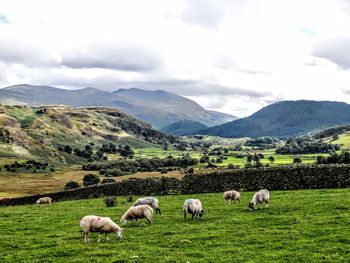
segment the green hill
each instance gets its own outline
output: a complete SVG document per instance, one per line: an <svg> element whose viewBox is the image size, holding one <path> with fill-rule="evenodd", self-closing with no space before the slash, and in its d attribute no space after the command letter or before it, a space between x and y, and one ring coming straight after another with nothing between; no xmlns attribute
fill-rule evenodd
<svg viewBox="0 0 350 263"><path fill-rule="evenodd" d="M338 125L350 124L350 105L342 102L318 101L300 100L298 101L284 101L275 103L263 108L249 117L240 119L217 126L201 130L196 133L206 135L213 135L232 138L237 137L277 136L279 137L300 135Z"/></svg>
<svg viewBox="0 0 350 263"><path fill-rule="evenodd" d="M152 129L150 125L142 121L137 120L132 117L114 109L97 107L83 108L73 108L62 106L42 106L38 107L18 106L8 106L0 105L0 156L50 159L65 162L77 163L80 158L63 152L58 149L68 145L73 148L83 149L88 144L96 148L106 143L123 144L128 144L134 147L154 147L160 144L167 143L169 144L176 139L161 132Z"/></svg>

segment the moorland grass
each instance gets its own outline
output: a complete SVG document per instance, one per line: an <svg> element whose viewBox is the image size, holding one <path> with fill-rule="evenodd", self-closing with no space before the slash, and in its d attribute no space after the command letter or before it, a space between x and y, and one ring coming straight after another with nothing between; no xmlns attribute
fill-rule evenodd
<svg viewBox="0 0 350 263"><path fill-rule="evenodd" d="M54 203L51 207L31 205L0 208L0 262L180 262L346 262L350 261L350 189L329 189L325 190L271 191L270 208L252 212L247 211L247 205L252 196L253 192L243 192L241 202L234 205L225 205L222 199L222 193L204 194L190 196L178 195L159 197L162 215L154 215L154 223L150 227L144 221L138 226L128 221L122 241L117 240L115 235L111 235L110 242L103 239L101 243L96 243L98 234L94 233L90 235L91 244L84 244L79 225L80 218L89 214L109 216L119 224L119 218L131 204L127 202L125 197L118 197L118 206L109 208L105 207L102 199L94 199ZM182 211L183 200L190 197L201 198L206 213L201 220L184 222Z"/></svg>

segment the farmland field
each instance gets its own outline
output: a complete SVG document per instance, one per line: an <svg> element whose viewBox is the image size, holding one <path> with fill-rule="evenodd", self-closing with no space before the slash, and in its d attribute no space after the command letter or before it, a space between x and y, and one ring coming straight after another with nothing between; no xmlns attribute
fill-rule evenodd
<svg viewBox="0 0 350 263"><path fill-rule="evenodd" d="M350 262L350 189L330 189L324 190L277 191L271 192L270 208L252 212L247 211L247 205L252 196L252 192L243 192L241 203L233 205L224 205L221 193L205 194L189 196L177 195L159 197L163 215L154 215L154 224L150 227L143 220L138 227L129 221L122 240L118 241L114 234L109 241L96 242L98 234L94 233L90 235L90 244L84 245L79 226L80 219L87 214L95 214L110 217L119 223L119 218L130 205L124 197L119 197L117 207L105 208L102 199L94 199L53 203L52 207L31 205L0 208L0 248L1 262L172 262L338 262ZM181 209L184 199L196 196L202 200L206 215L200 220L184 223Z"/></svg>

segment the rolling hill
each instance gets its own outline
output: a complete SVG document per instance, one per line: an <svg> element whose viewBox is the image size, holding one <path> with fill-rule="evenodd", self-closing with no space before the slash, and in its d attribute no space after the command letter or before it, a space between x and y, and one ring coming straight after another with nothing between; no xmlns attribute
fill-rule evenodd
<svg viewBox="0 0 350 263"><path fill-rule="evenodd" d="M168 92L159 90L155 91L149 91L135 88L129 89L120 89L114 92L109 92L93 88L87 88L75 90L69 90L46 86L36 86L23 84L7 87L0 90L0 103L10 105L65 105L75 107L97 106L112 107L118 109L135 117L150 123L156 128L161 128L175 122L183 120L199 121L207 126L214 126L237 118L236 117L222 113L208 111L193 101L181 96Z"/></svg>
<svg viewBox="0 0 350 263"><path fill-rule="evenodd" d="M92 145L94 149L106 143L123 144L128 144L135 147L154 147L160 144L166 143L170 144L177 139L153 129L150 125L114 109L97 107L83 108L72 108L64 106L42 106L38 107L20 106L10 106L0 105L0 157L17 157L34 158L54 160L62 162L76 163L80 161L78 157L68 154L59 149L67 145L73 148L84 149L86 145Z"/></svg>
<svg viewBox="0 0 350 263"><path fill-rule="evenodd" d="M199 130L207 128L208 127L199 122L184 120L186 121L181 121L173 123L161 129L161 131L165 132L165 133L174 135L178 136L182 136L192 134Z"/></svg>
<svg viewBox="0 0 350 263"><path fill-rule="evenodd" d="M274 103L263 108L249 117L240 119L217 126L201 130L195 133L205 135L213 135L230 138L243 137L275 136L279 137L300 135L338 125L345 125L350 123L350 105L342 102L320 101L301 100L297 101L285 101Z"/></svg>

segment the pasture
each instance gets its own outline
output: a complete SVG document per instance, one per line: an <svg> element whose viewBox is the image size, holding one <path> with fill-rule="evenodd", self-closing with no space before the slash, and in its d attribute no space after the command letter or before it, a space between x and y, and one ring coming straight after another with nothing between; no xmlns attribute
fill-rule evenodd
<svg viewBox="0 0 350 263"><path fill-rule="evenodd" d="M90 244L84 244L79 225L80 220L84 215L93 214L111 217L118 224L121 216L132 203L126 201L126 197L118 197L118 206L106 208L102 199L94 199L53 203L52 207L33 205L0 208L0 262L163 262L330 262L350 262L350 189L321 189L323 190L271 191L270 208L251 212L247 211L247 205L252 197L253 192L242 192L241 202L234 205L224 205L221 192L188 196L176 195L159 197L162 215L154 215L153 225L149 227L143 219L138 227L129 221L122 240L117 240L115 235L110 235L110 242L103 238L101 243L97 243L98 233L90 233ZM184 199L194 197L201 199L205 210L204 217L198 221L183 222L182 206Z"/></svg>

